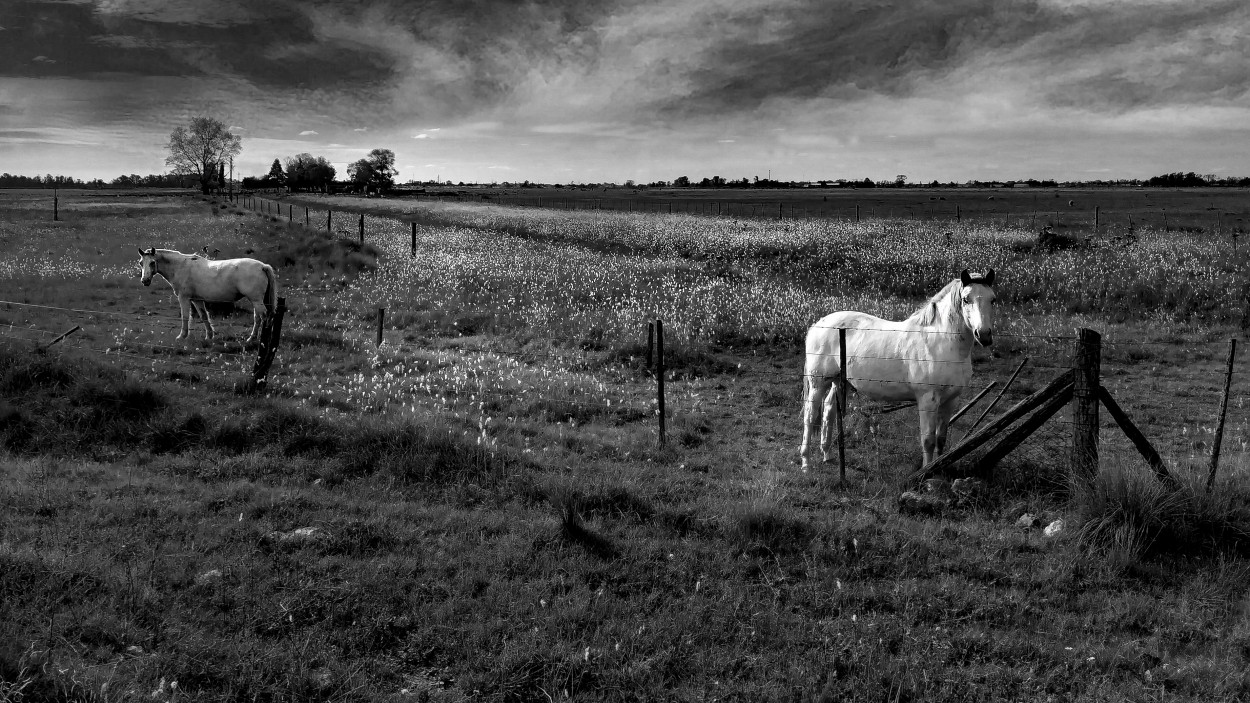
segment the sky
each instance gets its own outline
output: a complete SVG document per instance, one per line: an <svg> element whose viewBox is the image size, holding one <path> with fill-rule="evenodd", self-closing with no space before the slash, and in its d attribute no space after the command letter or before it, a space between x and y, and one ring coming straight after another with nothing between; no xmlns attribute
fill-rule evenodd
<svg viewBox="0 0 1250 703"><path fill-rule="evenodd" d="M1224 176L1250 176L1250 3L1245 0L97 0L0 0L0 172L112 179L122 173L164 173L170 131L200 115L219 119L244 140L235 175L264 175L273 161L307 152L344 168L376 147L395 151L400 180L569 183L673 180L679 176L803 180L907 177L909 182L1024 179L1093 180L1148 177L1180 170Z"/></svg>

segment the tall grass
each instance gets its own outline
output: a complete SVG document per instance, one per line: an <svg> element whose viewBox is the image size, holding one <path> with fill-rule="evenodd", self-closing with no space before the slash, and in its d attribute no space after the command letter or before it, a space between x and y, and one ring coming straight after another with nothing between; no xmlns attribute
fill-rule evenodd
<svg viewBox="0 0 1250 703"><path fill-rule="evenodd" d="M1073 481L1071 493L1071 508L1075 517L1080 541L1093 550L1108 554L1118 563L1134 563L1139 560L1161 555L1200 556L1229 553L1243 556L1250 553L1250 488L1243 483L1223 483L1219 490L1207 491L1204 478L1196 472L1180 471L1175 485L1158 480L1152 472L1120 455L1101 457L1099 471L1092 481Z"/></svg>

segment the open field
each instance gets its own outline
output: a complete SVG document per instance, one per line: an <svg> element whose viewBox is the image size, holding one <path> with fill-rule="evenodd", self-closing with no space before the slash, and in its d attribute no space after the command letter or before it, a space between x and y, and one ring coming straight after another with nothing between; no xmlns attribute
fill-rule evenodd
<svg viewBox="0 0 1250 703"><path fill-rule="evenodd" d="M273 215L201 198L63 196L60 222L51 222L42 193L0 192L0 319L7 349L0 358L0 435L5 445L0 524L0 643L0 685L46 699L335 700L779 700L1143 700L1236 700L1250 694L1246 540L1250 532L1250 386L1235 374L1217 492L1202 493L1227 344L1245 319L1248 273L1227 238L1187 219L1180 233L1142 225L1135 244L1042 253L1028 229L975 220L960 227L895 218L848 222L534 209L425 199L285 198ZM998 270L1002 302L995 349L975 351L974 386L1003 379L1027 356L1030 361L1006 404L1067 367L1078 325L1104 331L1103 381L1153 440L1188 488L1164 494L1122 437L1103 422L1104 479L1094 488L1072 487L1061 474L1071 432L1063 413L1000 469L989 496L938 518L899 514L900 475L918 455L913 411L856 419L849 446L850 481L839 486L836 468L798 473L800 338L810 321L837 308L904 316L962 268ZM251 312L222 312L217 343L174 344L177 307L164 284L138 285L137 246L257 256L277 266L289 308L269 399L234 394L255 353L241 346ZM643 361L645 322L660 316L667 332L669 445L657 448L654 377ZM1014 525L1025 511L1068 523L1056 539ZM29 351L77 324L84 328L42 356ZM385 308L384 345L374 345L378 307ZM364 246L358 243L358 211L367 211Z"/></svg>
<svg viewBox="0 0 1250 703"><path fill-rule="evenodd" d="M800 189L620 188L567 187L557 188L449 187L430 187L420 199L458 197L463 200L492 200L502 204L535 205L565 209L596 209L769 218L807 218L854 219L858 205L860 218L898 218L956 222L956 218L1000 222L1033 230L1049 223L1063 229L1093 230L1095 206L1099 208L1100 230L1125 231L1131 219L1136 227L1147 226L1246 232L1250 218L1250 195L1245 188L1075 188L1046 187L1026 188L804 188Z"/></svg>

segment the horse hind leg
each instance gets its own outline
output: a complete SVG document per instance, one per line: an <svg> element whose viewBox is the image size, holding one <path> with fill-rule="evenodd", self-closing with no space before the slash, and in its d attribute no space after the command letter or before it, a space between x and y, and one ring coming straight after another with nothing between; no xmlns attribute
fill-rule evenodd
<svg viewBox="0 0 1250 703"><path fill-rule="evenodd" d="M257 340L262 326L262 321L263 317L267 317L267 313L261 313L265 309L262 305L254 303L254 323L251 332L244 343L251 343Z"/></svg>
<svg viewBox="0 0 1250 703"><path fill-rule="evenodd" d="M833 442L833 433L835 429L844 420L838 414L842 413L839 403L839 390L844 382L840 376L831 383L823 402L823 416L821 438L821 444L822 458L825 463L830 463L833 459L831 454Z"/></svg>
<svg viewBox="0 0 1250 703"><path fill-rule="evenodd" d="M831 384L829 380L821 376L815 376L806 378L804 383L805 396L803 400L803 435L800 450L801 465L803 470L807 470L809 465L808 452L811 443L813 432L821 432L822 414L821 404Z"/></svg>
<svg viewBox="0 0 1250 703"><path fill-rule="evenodd" d="M211 321L206 302L202 301L192 301L193 308L199 315L203 323L205 330L206 339L211 340L215 337L215 329Z"/></svg>

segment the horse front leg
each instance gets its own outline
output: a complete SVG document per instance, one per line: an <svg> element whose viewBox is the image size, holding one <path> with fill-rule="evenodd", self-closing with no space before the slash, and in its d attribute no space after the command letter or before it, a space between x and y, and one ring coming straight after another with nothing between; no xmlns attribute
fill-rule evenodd
<svg viewBox="0 0 1250 703"><path fill-rule="evenodd" d="M803 434L800 449L801 467L804 472L809 468L808 452L813 432L820 432L821 414L821 404L830 384L828 380L820 376L808 376L805 381L805 396L803 400Z"/></svg>
<svg viewBox="0 0 1250 703"><path fill-rule="evenodd" d="M950 418L953 412L959 397L953 397L946 400L940 404L935 421L934 435L935 437L935 458L946 452L946 448L948 431L950 422Z"/></svg>
<svg viewBox="0 0 1250 703"><path fill-rule="evenodd" d="M189 298L183 297L178 298L180 308L181 324L180 333L176 336L175 341L179 341L185 339L189 333L189 323L191 311L191 304Z"/></svg>
<svg viewBox="0 0 1250 703"><path fill-rule="evenodd" d="M939 405L936 398L931 394L927 394L918 399L918 408L920 432L920 439L923 457L923 465L929 465L940 453L937 430L939 423Z"/></svg>

